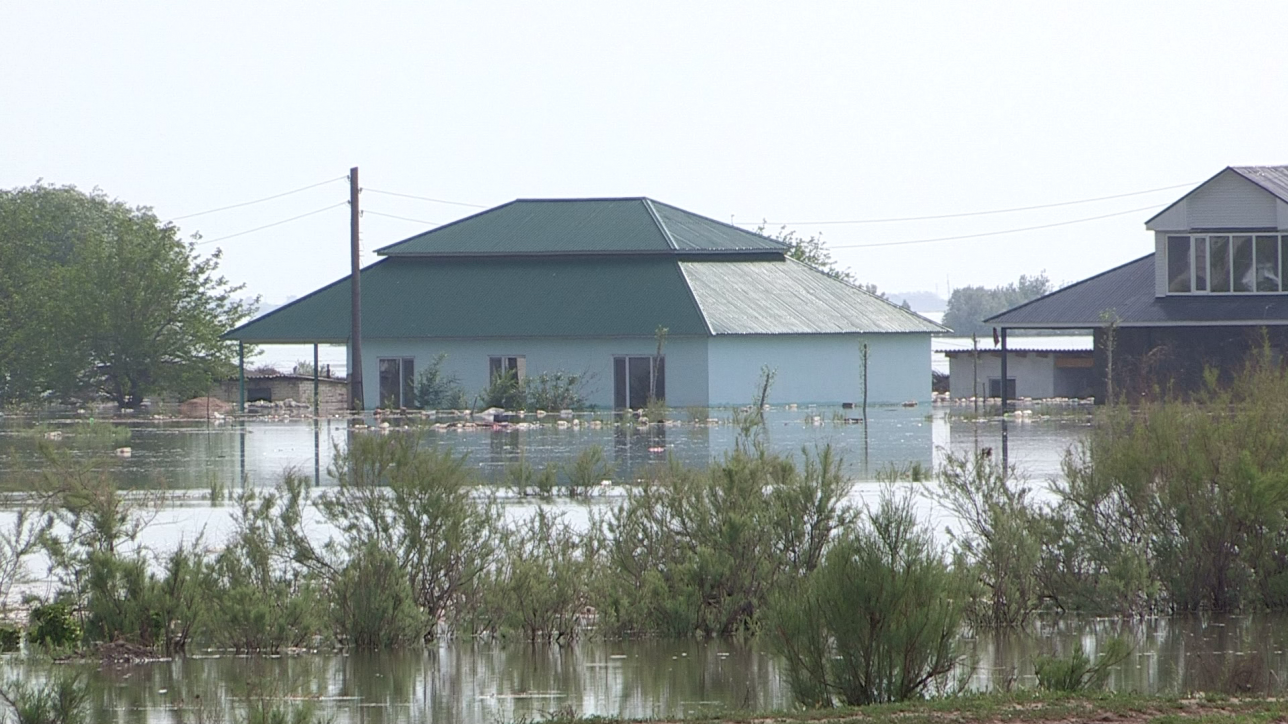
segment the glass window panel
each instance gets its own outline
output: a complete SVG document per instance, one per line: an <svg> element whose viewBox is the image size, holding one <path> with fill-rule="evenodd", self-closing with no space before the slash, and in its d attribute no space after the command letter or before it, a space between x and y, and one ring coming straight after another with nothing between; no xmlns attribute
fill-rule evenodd
<svg viewBox="0 0 1288 724"><path fill-rule="evenodd" d="M1193 240L1194 258L1194 290L1197 292L1207 291L1207 280L1208 276L1207 265L1207 241L1206 237L1195 237Z"/></svg>
<svg viewBox="0 0 1288 724"><path fill-rule="evenodd" d="M398 358L382 358L378 360L379 383L379 406L384 408L399 407L400 382L400 366Z"/></svg>
<svg viewBox="0 0 1288 724"><path fill-rule="evenodd" d="M1280 255L1280 279L1282 280L1288 277L1288 235L1281 236ZM1288 291L1287 287L1284 291Z"/></svg>
<svg viewBox="0 0 1288 724"><path fill-rule="evenodd" d="M619 409L628 408L627 382L627 359L623 357L616 357L614 360L614 406Z"/></svg>
<svg viewBox="0 0 1288 724"><path fill-rule="evenodd" d="M1280 276L1278 254L1278 237L1268 235L1255 237L1255 280L1257 292L1279 292Z"/></svg>
<svg viewBox="0 0 1288 724"><path fill-rule="evenodd" d="M1173 293L1187 293L1191 291L1191 263L1190 238L1186 236L1167 236L1168 292Z"/></svg>
<svg viewBox="0 0 1288 724"><path fill-rule="evenodd" d="M1213 236L1209 238L1210 248L1210 278L1211 292L1231 292L1230 268L1230 236Z"/></svg>
<svg viewBox="0 0 1288 724"><path fill-rule="evenodd" d="M414 406L414 392L415 388L414 371L414 358L403 358L401 362L402 366L401 370L402 384L402 395L399 406L402 407L410 407Z"/></svg>
<svg viewBox="0 0 1288 724"><path fill-rule="evenodd" d="M1252 236L1232 236L1231 250L1232 254L1232 262L1233 292L1250 292L1255 290L1253 243Z"/></svg>
<svg viewBox="0 0 1288 724"><path fill-rule="evenodd" d="M630 357L628 361L629 391L629 397L628 406L634 409L644 407L647 403L650 389L651 367L651 357Z"/></svg>

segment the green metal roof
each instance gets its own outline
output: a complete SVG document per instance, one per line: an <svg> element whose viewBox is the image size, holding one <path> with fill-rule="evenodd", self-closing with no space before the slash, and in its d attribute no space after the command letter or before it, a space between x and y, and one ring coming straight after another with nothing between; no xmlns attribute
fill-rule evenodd
<svg viewBox="0 0 1288 724"><path fill-rule="evenodd" d="M650 257L424 259L418 258L386 258L362 270L363 338L605 336L652 336L659 325L668 327L672 335L708 335L708 329L674 259ZM227 338L256 343L345 342L350 333L350 285L347 277L226 333Z"/></svg>
<svg viewBox="0 0 1288 724"><path fill-rule="evenodd" d="M717 261L702 262L680 261L679 265L713 334L817 334L840 333L946 333L946 328L845 282L836 279L794 260L778 261Z"/></svg>
<svg viewBox="0 0 1288 724"><path fill-rule="evenodd" d="M782 254L786 247L782 242L646 198L604 199L537 199L517 200L437 228L377 250L378 255L393 256L558 255L660 254L665 255L742 253L751 252Z"/></svg>

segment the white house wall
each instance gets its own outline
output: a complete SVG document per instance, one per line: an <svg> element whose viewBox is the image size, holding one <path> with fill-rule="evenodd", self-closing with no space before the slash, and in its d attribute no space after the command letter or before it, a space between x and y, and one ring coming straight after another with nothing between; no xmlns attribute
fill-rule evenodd
<svg viewBox="0 0 1288 724"><path fill-rule="evenodd" d="M1185 207L1185 218L1188 228L1197 230L1253 228L1277 228L1279 223L1277 201L1273 195L1233 171L1226 171L1195 190L1182 203ZM1180 231L1162 226L1156 222L1152 225L1154 229Z"/></svg>
<svg viewBox="0 0 1288 724"><path fill-rule="evenodd" d="M1016 380L1016 397L1043 398L1054 397L1055 355L1031 352L1023 353L1011 352L1008 356L1008 376ZM973 389L976 376L974 360L971 354L962 354L949 357L950 395L955 399L966 399L975 395ZM1001 379L1001 355L988 352L979 354L978 367L979 396L988 396L988 382L990 378Z"/></svg>
<svg viewBox="0 0 1288 724"><path fill-rule="evenodd" d="M834 335L719 335L709 339L710 406L746 405L756 393L762 367L768 366L776 371L769 399L771 404L859 402L862 398L861 379L860 342L869 344L868 400L871 405L930 400L931 393L930 334L838 334Z"/></svg>
<svg viewBox="0 0 1288 724"><path fill-rule="evenodd" d="M417 376L428 367L439 353L447 353L443 371L457 376L470 400L488 386L489 356L525 356L526 376L532 378L544 372L562 371L586 376L583 391L589 403L600 408L613 408L613 358L617 355L650 355L656 352L656 338L641 338L552 339L528 338L460 339L450 340L407 340L369 339L363 341L364 396L368 410L378 406L379 388L378 359L392 357L413 357ZM665 342L667 403L676 407L707 405L707 340L703 338L672 338Z"/></svg>

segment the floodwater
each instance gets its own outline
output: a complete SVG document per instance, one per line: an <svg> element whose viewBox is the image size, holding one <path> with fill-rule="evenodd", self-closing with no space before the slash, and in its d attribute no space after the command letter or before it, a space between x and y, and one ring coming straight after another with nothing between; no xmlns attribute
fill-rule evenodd
<svg viewBox="0 0 1288 724"><path fill-rule="evenodd" d="M475 724L538 719L553 713L637 717L669 717L723 710L769 710L791 707L790 693L776 659L753 642L673 640L600 641L591 636L565 648L513 642L447 641L425 651L348 655L320 652L274 658L203 652L176 661L92 668L94 721L135 722L191 721L197 708L238 707L259 696L309 702L337 722L445 721ZM0 482L7 491L22 487L30 475L57 471L41 451L42 445L61 450L83 465L115 469L123 488L173 491L143 536L143 544L162 551L203 531L216 544L231 530L230 506L210 500L211 487L272 486L288 468L330 486L327 467L353 434L381 434L378 419L357 431L349 421L265 419L213 424L156 418L115 424L130 431L78 437L79 427L63 421L0 418ZM1038 655L1069 651L1076 642L1092 653L1114 636L1125 635L1136 645L1130 658L1114 670L1109 685L1122 690L1174 692L1244 686L1278 691L1288 675L1288 618L1261 616L1254 618L1172 618L1127 622L1101 619L1040 622L1024 634L962 636L962 677L974 690L1034 685L1033 662ZM1035 484L1059 476L1062 457L1090 425L1088 409L1074 406L1012 420L972 422L963 407L871 408L866 425L849 422L858 411L827 408L771 409L764 444L786 454L830 444L844 457L846 472L855 480L854 503L872 502L883 491L882 471L917 463L928 468L950 454L988 448L1016 465ZM644 431L612 424L609 417L548 418L532 429L426 429L422 444L451 446L488 480L500 484L508 467L521 460L536 466L568 462L585 449L598 445L615 468L614 482L589 503L558 503L571 519L585 518L590 507L614 505L623 487L668 458L699 466L729 453L738 436L727 409L697 421ZM0 655L0 679L39 678L70 667ZM929 522L942 531L943 516L929 486L918 504ZM520 517L532 508L530 501L508 498L508 514ZM1244 683L1227 681L1232 670ZM128 445L129 457L113 452Z"/></svg>
<svg viewBox="0 0 1288 724"><path fill-rule="evenodd" d="M566 647L455 641L424 651L342 655L315 653L275 658L206 654L148 664L88 666L34 662L16 655L0 656L0 677L38 680L55 673L83 670L91 684L92 722L197 722L196 711L226 708L224 721L235 721L236 709L257 698L309 704L336 724L434 721L479 724L543 719L555 713L643 718L710 714L727 710L766 711L790 708L793 702L777 660L754 643L657 640L627 641L585 640ZM1126 637L1134 646L1130 656L1112 670L1108 685L1115 690L1175 694L1200 691L1281 692L1288 673L1288 618L1264 617L1162 618L1131 622L1100 619L1037 623L1030 632L962 638L961 678L972 691L1037 686L1031 665L1036 656L1070 652L1077 643L1092 655L1114 637Z"/></svg>

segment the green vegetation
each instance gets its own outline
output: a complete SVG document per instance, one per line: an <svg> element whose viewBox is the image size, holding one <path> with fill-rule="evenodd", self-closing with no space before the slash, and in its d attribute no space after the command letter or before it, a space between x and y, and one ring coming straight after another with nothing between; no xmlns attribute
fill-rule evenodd
<svg viewBox="0 0 1288 724"><path fill-rule="evenodd" d="M992 334L991 327L982 323L984 319L1054 291L1049 278L1043 272L1035 276L1021 275L1017 282L993 288L969 286L955 288L948 300L942 324L948 327L958 336L979 335L982 339Z"/></svg>
<svg viewBox="0 0 1288 724"><path fill-rule="evenodd" d="M415 406L421 409L437 410L442 409L467 409L469 405L464 391L457 376L443 371L443 366L447 357L446 353L440 353L434 359L432 363L417 376L415 383L414 398Z"/></svg>
<svg viewBox="0 0 1288 724"><path fill-rule="evenodd" d="M1077 692L1102 689L1107 681L1111 668L1123 662L1132 652L1132 646L1123 638L1111 639L1094 663L1083 649L1081 643L1077 643L1067 657L1052 656L1039 658L1034 665L1039 687L1047 690L1067 692Z"/></svg>
<svg viewBox="0 0 1288 724"><path fill-rule="evenodd" d="M520 380L515 371L507 371L493 377L489 385L478 395L476 407L483 409L495 407L507 410L548 410L585 409L587 404L583 391L586 381L585 377L560 371L546 372Z"/></svg>
<svg viewBox="0 0 1288 724"><path fill-rule="evenodd" d="M916 522L909 496L899 499L887 494L861 526L843 535L828 551L819 569L777 595L769 617L770 643L785 660L787 676L797 702L809 707L831 706L835 700L854 706L918 699L934 680L947 676L958 663L954 647L961 621L960 584L931 540L930 532Z"/></svg>
<svg viewBox="0 0 1288 724"><path fill-rule="evenodd" d="M0 327L6 331L0 346L0 404L48 402L52 400L108 398L125 407L136 407L146 395L161 393L185 397L207 393L214 378L233 372L237 345L221 339L221 335L251 315L253 304L233 298L240 289L217 275L220 252L199 256L193 243L181 241L177 227L160 221L147 207L131 207L96 190L87 194L71 186L38 185L0 191Z"/></svg>

